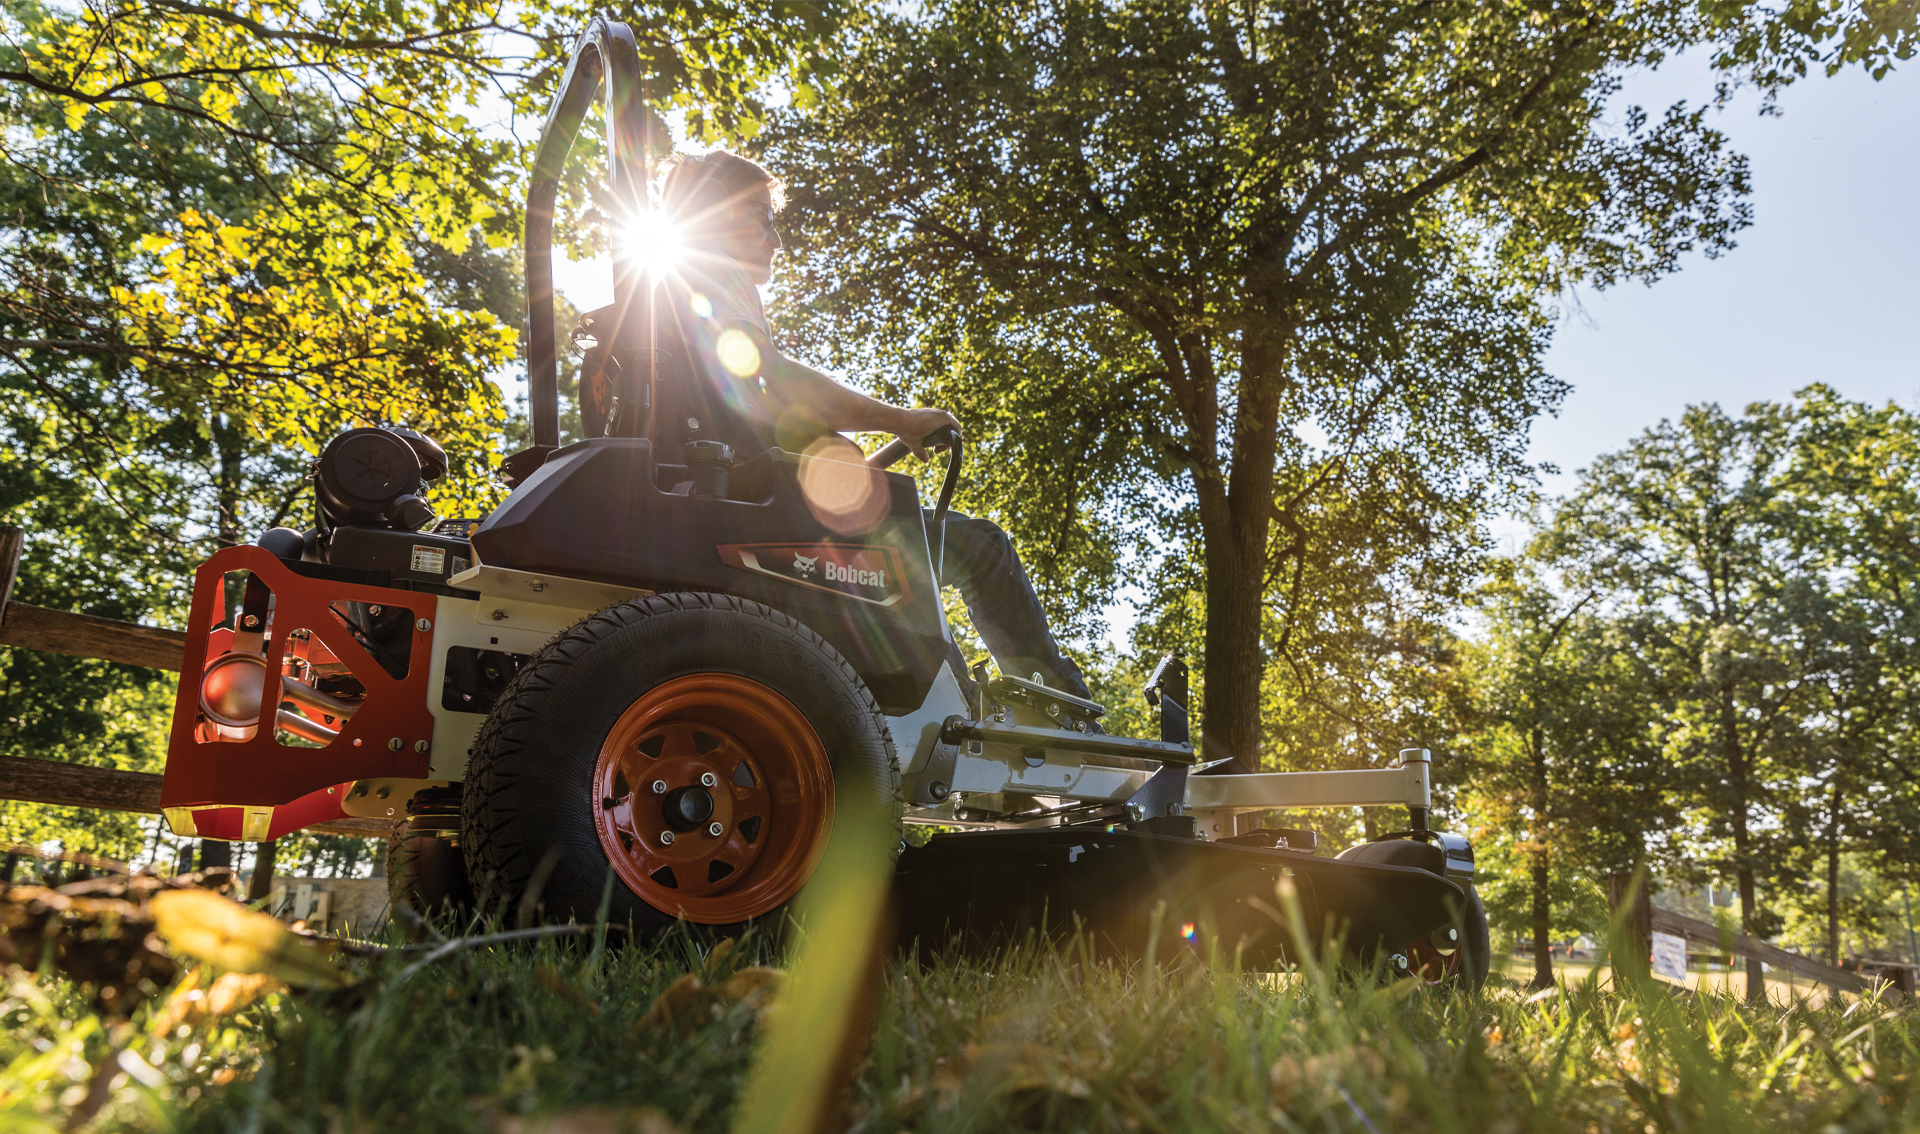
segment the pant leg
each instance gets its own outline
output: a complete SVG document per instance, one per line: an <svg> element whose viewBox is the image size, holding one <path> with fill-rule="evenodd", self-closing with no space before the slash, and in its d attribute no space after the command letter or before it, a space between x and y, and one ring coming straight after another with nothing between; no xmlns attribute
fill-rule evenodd
<svg viewBox="0 0 1920 1134"><path fill-rule="evenodd" d="M941 584L958 588L975 627L1004 673L1026 679L1038 671L1047 685L1084 698L1092 699L1083 674L1059 649L1034 588L1007 534L995 523L950 512L945 524L945 545Z"/></svg>

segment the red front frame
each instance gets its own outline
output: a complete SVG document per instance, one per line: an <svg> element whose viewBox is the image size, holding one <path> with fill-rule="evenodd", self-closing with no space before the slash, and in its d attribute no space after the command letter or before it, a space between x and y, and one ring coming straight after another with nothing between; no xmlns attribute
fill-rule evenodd
<svg viewBox="0 0 1920 1134"><path fill-rule="evenodd" d="M346 817L340 806L352 781L373 777L427 778L434 724L428 700L436 600L432 594L309 578L297 574L266 549L248 545L220 550L196 570L183 670L177 692L160 805L177 832L218 839L271 839L308 825ZM368 690L364 703L326 747L308 748L279 744L270 721L278 698L268 699L255 737L244 741L200 741L196 735L204 664L228 648L230 634L218 632L213 621L225 612L224 576L237 570L252 572L274 594L266 657L270 682L279 679L292 630L304 629L342 661ZM405 679L391 678L328 608L336 602L366 602L408 609L416 622ZM183 813L191 813L191 832L180 830ZM263 810L272 816L262 828Z"/></svg>

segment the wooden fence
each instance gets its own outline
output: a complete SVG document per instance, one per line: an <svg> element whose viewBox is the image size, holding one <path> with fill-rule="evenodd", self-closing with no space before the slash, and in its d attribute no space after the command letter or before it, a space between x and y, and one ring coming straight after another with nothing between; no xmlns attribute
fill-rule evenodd
<svg viewBox="0 0 1920 1134"><path fill-rule="evenodd" d="M1879 982L1861 973L1832 966L1806 956L1790 952L1741 933L1724 934L1716 924L1651 905L1644 875L1615 875L1610 879L1609 898L1617 916L1621 916L1628 939L1638 942L1643 951L1651 952L1652 933L1663 933L1705 946L1704 952L1724 952L1758 961L1796 977L1804 977L1838 990L1859 994L1871 990ZM1891 983L1902 992L1914 993L1912 967L1895 965Z"/></svg>

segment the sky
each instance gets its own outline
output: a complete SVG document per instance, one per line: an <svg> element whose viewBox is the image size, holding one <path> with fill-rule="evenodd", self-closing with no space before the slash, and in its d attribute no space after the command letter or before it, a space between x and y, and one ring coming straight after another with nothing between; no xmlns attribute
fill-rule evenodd
<svg viewBox="0 0 1920 1134"><path fill-rule="evenodd" d="M1802 80L1780 95L1780 117L1760 117L1758 96L1747 94L1710 118L1751 161L1753 225L1738 235L1738 247L1716 260L1690 255L1678 272L1649 286L1636 284L1578 296L1580 308L1559 325L1547 359L1548 369L1574 386L1558 416L1535 424L1530 455L1564 470L1543 482L1556 495L1572 488L1574 472L1690 404L1717 402L1732 413L1756 400L1782 399L1815 380L1828 383L1850 398L1920 407L1920 365L1914 350L1920 315L1920 66L1875 82L1858 70ZM1679 97L1696 102L1711 94L1711 77L1702 58L1687 58L1631 80L1616 102L1645 104L1653 117Z"/></svg>

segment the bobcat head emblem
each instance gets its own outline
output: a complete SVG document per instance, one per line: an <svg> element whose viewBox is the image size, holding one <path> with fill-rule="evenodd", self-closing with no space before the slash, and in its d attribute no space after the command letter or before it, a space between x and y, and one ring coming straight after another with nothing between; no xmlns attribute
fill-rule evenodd
<svg viewBox="0 0 1920 1134"><path fill-rule="evenodd" d="M814 573L817 567L818 557L803 557L796 554L793 565L800 573L810 575Z"/></svg>

